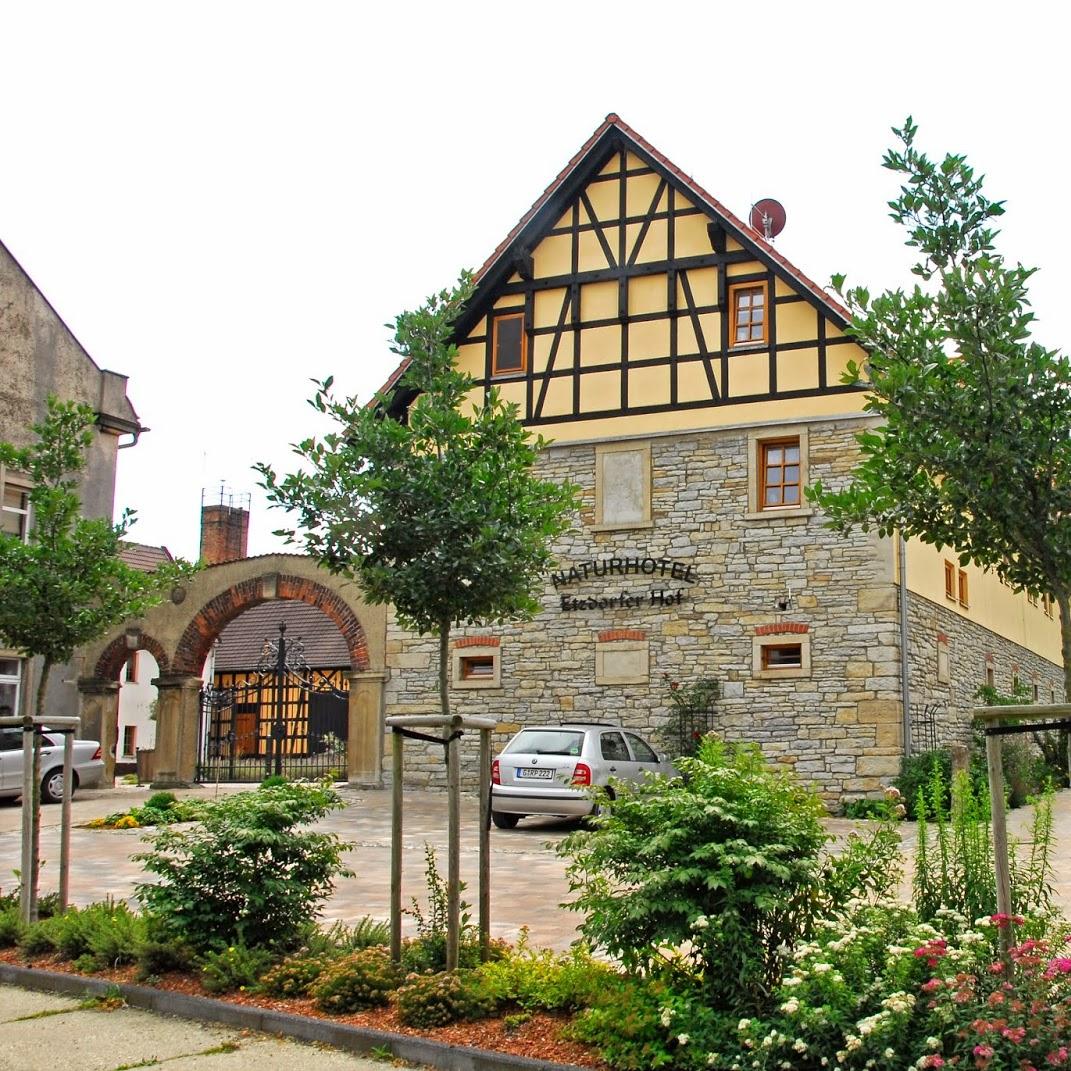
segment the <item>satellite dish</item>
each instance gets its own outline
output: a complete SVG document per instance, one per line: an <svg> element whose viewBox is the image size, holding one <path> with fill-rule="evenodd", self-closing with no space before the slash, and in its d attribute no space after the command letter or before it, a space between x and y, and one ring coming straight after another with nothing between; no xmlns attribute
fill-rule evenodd
<svg viewBox="0 0 1071 1071"><path fill-rule="evenodd" d="M777 201L771 198L763 198L755 203L751 208L749 216L749 223L753 230L762 235L767 241L771 241L783 230L786 220L786 213L784 207Z"/></svg>

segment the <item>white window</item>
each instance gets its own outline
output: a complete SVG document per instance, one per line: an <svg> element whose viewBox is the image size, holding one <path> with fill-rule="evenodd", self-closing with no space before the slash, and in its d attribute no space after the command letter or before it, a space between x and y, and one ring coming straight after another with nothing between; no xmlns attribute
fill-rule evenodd
<svg viewBox="0 0 1071 1071"><path fill-rule="evenodd" d="M0 657L0 716L16 716L20 713L19 704L21 673L21 660L14 657Z"/></svg>
<svg viewBox="0 0 1071 1071"><path fill-rule="evenodd" d="M0 531L7 535L16 537L24 541L28 538L30 520L29 487L25 484L13 479L4 467L0 465Z"/></svg>

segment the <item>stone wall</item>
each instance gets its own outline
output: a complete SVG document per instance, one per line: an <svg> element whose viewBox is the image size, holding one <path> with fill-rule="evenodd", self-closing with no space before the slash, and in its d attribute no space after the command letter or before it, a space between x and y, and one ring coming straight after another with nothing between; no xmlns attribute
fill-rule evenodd
<svg viewBox="0 0 1071 1071"><path fill-rule="evenodd" d="M594 445L552 446L540 461L545 476L578 484L583 502L578 525L554 547L563 570L576 563L635 557L664 561L653 575L617 574L554 586L548 577L538 618L529 624L458 632L500 639L501 688L451 691L456 711L494 716L504 723L496 747L521 725L577 719L617 721L654 735L669 719L668 679L687 683L710 676L722 684L715 728L729 738L758 741L770 757L792 766L831 800L875 790L898 771L901 751L897 593L893 582L891 544L869 535L838 536L824 529L819 515L748 517L748 428L652 438L652 524L646 528L595 532ZM387 714L436 712L436 639L409 636L387 617ZM855 461L858 419L809 423L809 479L836 486L845 480ZM642 684L596 685L595 656L600 634L614 630L643 633L649 657L649 681ZM810 675L789 679L755 679L752 650L757 633L790 624L810 647ZM407 784L441 784L443 774L442 751L407 741ZM616 605L563 611L564 596L616 600ZM470 781L475 777L476 738L462 743L463 768ZM672 562L692 569L693 582L672 579ZM640 605L621 606L620 595L643 596ZM652 591L664 591L675 601L663 605Z"/></svg>
<svg viewBox="0 0 1071 1071"><path fill-rule="evenodd" d="M986 681L986 667L992 666L994 685L1002 694L1011 694L1015 676L1029 689L1037 685L1039 702L1059 701L1063 694L1063 672L1061 667L1033 652L984 628L944 606L912 593L909 597L909 645L911 654L910 693L915 738L913 750L924 750L927 745L924 710L933 707L937 744L941 746L952 743L969 744L971 737L971 708L977 704L976 692ZM948 683L938 680L938 647L941 636L946 639L949 661Z"/></svg>

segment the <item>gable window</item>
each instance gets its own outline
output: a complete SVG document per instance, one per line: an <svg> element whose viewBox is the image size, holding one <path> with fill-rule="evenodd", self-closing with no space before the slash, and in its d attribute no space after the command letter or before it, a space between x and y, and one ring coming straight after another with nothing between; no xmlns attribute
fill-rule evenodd
<svg viewBox="0 0 1071 1071"><path fill-rule="evenodd" d="M730 332L730 344L734 346L765 343L767 339L767 289L765 283L731 285L729 299L731 311Z"/></svg>
<svg viewBox="0 0 1071 1071"><path fill-rule="evenodd" d="M785 507L799 507L801 500L801 457L799 437L791 439L760 443L761 457L760 461L762 486L760 502L762 509L773 509Z"/></svg>
<svg viewBox="0 0 1071 1071"><path fill-rule="evenodd" d="M956 597L956 567L952 562L945 560L944 565L945 591L946 598L955 601Z"/></svg>
<svg viewBox="0 0 1071 1071"><path fill-rule="evenodd" d="M493 375L504 375L522 373L526 370L526 339L524 329L524 313L497 316L493 321L493 348L492 369Z"/></svg>

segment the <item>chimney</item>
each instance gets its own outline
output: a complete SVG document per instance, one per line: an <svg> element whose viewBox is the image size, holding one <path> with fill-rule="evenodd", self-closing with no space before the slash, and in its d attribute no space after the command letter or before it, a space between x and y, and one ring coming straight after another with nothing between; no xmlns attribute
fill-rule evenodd
<svg viewBox="0 0 1071 1071"><path fill-rule="evenodd" d="M202 493L200 560L205 565L215 565L248 557L249 495L238 496L239 504L235 505L235 496L228 493L221 487L219 504L205 504Z"/></svg>

